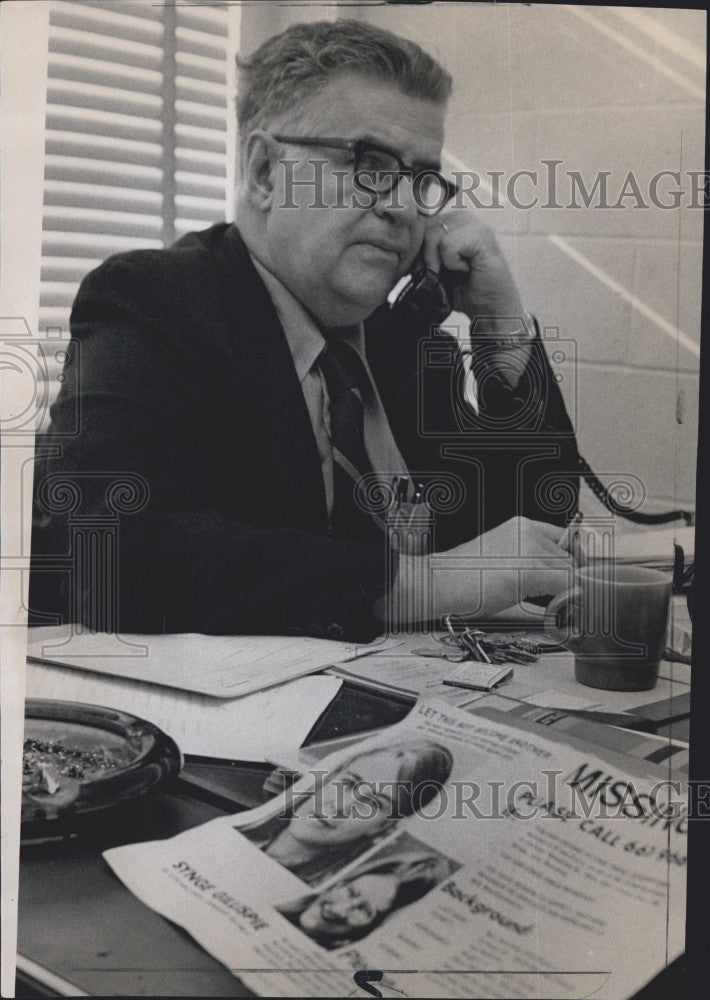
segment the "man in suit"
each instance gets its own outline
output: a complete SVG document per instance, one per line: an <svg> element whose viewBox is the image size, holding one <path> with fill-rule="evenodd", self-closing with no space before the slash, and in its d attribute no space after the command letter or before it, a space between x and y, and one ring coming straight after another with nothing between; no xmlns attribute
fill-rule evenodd
<svg viewBox="0 0 710 1000"><path fill-rule="evenodd" d="M440 618L445 612L493 613L523 598L562 591L575 561L561 542L577 497L565 451L573 432L533 320L525 312L512 276L490 230L462 206L442 207L453 192L439 174L450 76L416 45L356 21L295 25L242 61L238 106L242 170L235 225L217 225L161 251L136 251L111 258L84 279L72 311L72 345L49 434L38 450L30 610L38 624L47 612L120 631L278 632L367 639L389 623ZM452 306L472 321L473 366L478 382L478 414L463 391L459 348L414 306L391 310L385 300L394 284L421 264L446 287ZM409 501L430 498L418 511L434 512L424 542L393 542L389 484L395 481L405 502L400 528L409 520ZM567 489L565 504L549 505L550 483ZM79 405L80 433L68 431Z"/></svg>

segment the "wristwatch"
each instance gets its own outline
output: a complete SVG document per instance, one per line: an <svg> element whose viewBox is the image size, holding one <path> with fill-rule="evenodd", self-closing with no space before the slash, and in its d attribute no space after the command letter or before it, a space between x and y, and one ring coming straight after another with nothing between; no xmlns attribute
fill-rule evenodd
<svg viewBox="0 0 710 1000"><path fill-rule="evenodd" d="M470 332L472 336L472 345L478 340L483 342L489 347L494 347L502 350L513 349L533 341L539 337L539 330L536 318L528 311L524 311L521 316L515 318L519 324L522 320L522 329L520 325L513 333L488 333L481 335L481 331L473 331L477 321L472 322Z"/></svg>

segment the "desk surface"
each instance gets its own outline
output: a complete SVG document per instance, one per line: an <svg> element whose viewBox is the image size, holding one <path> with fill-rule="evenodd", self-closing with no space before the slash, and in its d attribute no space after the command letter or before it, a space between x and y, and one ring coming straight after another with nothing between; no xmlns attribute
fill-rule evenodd
<svg viewBox="0 0 710 1000"><path fill-rule="evenodd" d="M111 872L100 853L112 845L169 837L222 814L223 810L195 798L194 793L183 791L179 779L170 788L106 819L87 835L66 843L26 847L22 849L18 924L18 952L89 995L248 996L254 995L185 933L138 901ZM30 990L23 992L24 979L20 962L17 996L38 995ZM54 995L49 989L39 995Z"/></svg>
<svg viewBox="0 0 710 1000"><path fill-rule="evenodd" d="M27 847L22 852L18 937L20 955L30 959L71 985L67 988L38 985L18 967L17 997L68 995L249 997L253 994L220 963L210 957L189 935L139 902L112 873L101 856L103 849L123 843L168 837L218 816L223 810L195 798L194 788L185 792L178 778L170 788L141 802L112 822L102 821L93 834L66 844ZM662 1000L683 995L684 962L681 957L654 979L632 1000ZM260 792L264 773L256 769L244 775L245 806L254 804Z"/></svg>
<svg viewBox="0 0 710 1000"><path fill-rule="evenodd" d="M253 996L252 992L193 941L189 935L139 902L111 871L101 856L104 850L121 844L167 838L220 815L256 805L265 800L264 779L271 771L271 766L245 763L240 767L223 767L216 782L206 766L189 766L189 780L180 776L162 790L112 814L99 816L85 834L70 841L24 846L21 852L18 916L18 997L90 994L111 996L157 995L176 996ZM349 706L340 701L338 709L318 730L324 739L339 733L343 715L359 720L360 730L392 723L410 711L408 704L353 690ZM54 976L70 985L63 991L61 982L49 983ZM33 979L31 965L39 966ZM53 975L43 978L45 969Z"/></svg>
<svg viewBox="0 0 710 1000"><path fill-rule="evenodd" d="M121 844L169 837L238 807L211 793L208 773L191 785L179 778L159 792L96 822L86 835L68 842L24 847L21 855L18 918L18 954L70 984L64 995L248 996L254 995L184 932L139 902L112 873L100 854L109 847ZM409 710L400 700L379 696L381 716L369 693L366 707L355 701L345 714L361 712L362 728L395 721ZM231 776L232 790L247 808L263 799L264 765L247 765ZM682 994L680 959L638 995L638 999ZM61 986L41 986L25 973L19 960L17 997L62 995ZM317 735L323 739L338 732L343 703ZM361 698L363 693L353 690L353 698ZM673 735L680 735L677 721Z"/></svg>

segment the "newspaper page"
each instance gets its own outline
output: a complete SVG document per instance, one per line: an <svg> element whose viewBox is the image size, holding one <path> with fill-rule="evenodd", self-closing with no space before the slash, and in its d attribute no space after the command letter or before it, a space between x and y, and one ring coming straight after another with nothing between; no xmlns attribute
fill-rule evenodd
<svg viewBox="0 0 710 1000"><path fill-rule="evenodd" d="M425 997L595 997L609 1000L630 996L683 951L687 813L681 785L647 764L590 748L574 747L454 708L438 700L420 701L401 724L321 760L288 792L259 808L213 821L169 839L108 850L103 857L137 898L180 926L257 993L274 996L345 996L353 994L353 976L360 970L374 970L380 994Z"/></svg>

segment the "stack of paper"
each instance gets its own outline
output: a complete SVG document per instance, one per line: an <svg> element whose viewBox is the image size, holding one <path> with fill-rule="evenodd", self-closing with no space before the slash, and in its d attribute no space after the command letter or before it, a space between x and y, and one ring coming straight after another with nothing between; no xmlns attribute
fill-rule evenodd
<svg viewBox="0 0 710 1000"><path fill-rule="evenodd" d="M369 646L304 637L282 636L219 636L196 634L119 635L76 631L77 625L31 628L28 632L28 658L40 662L72 667L120 678L136 680L222 698L235 698L314 672L325 666L353 658L371 650L385 648L389 641L382 639Z"/></svg>
<svg viewBox="0 0 710 1000"><path fill-rule="evenodd" d="M694 560L695 528L689 525L688 527L677 527L631 533L615 538L615 558L620 563L641 565L669 572L673 570L674 560L674 542L683 548L686 566Z"/></svg>
<svg viewBox="0 0 710 1000"><path fill-rule="evenodd" d="M359 655L370 647L300 637L175 635L116 635L86 632L80 634L71 626L29 629L26 697L49 698L95 704L122 710L153 722L175 740L183 753L254 761L275 760L292 753L300 744L340 688L341 680L328 675L305 676L333 663Z"/></svg>

